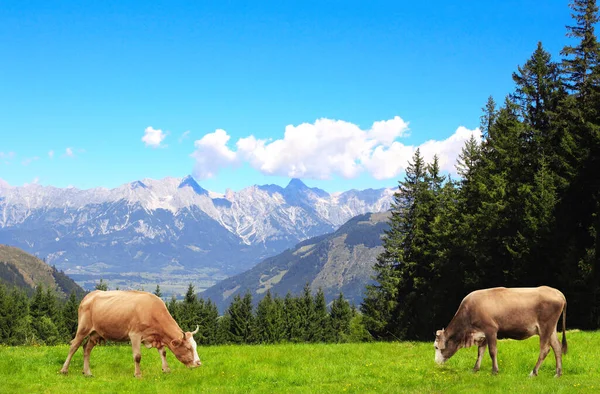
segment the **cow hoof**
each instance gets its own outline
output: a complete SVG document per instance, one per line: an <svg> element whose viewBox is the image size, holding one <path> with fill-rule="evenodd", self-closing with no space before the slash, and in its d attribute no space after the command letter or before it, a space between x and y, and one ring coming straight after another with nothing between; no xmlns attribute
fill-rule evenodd
<svg viewBox="0 0 600 394"><path fill-rule="evenodd" d="M140 379L142 378L142 374L134 374L134 377Z"/></svg>
<svg viewBox="0 0 600 394"><path fill-rule="evenodd" d="M93 377L93 376L91 372L85 373L87 372L83 372L83 375L86 377Z"/></svg>
<svg viewBox="0 0 600 394"><path fill-rule="evenodd" d="M532 378L537 376L537 372L536 374L533 370L531 373L530 371L529 377Z"/></svg>
<svg viewBox="0 0 600 394"><path fill-rule="evenodd" d="M555 373L554 378L559 378L563 375L561 374L556 374Z"/></svg>
<svg viewBox="0 0 600 394"><path fill-rule="evenodd" d="M170 368L166 368L162 370L164 374L165 373L169 373L171 372Z"/></svg>
<svg viewBox="0 0 600 394"><path fill-rule="evenodd" d="M66 375L68 374L68 370L61 369L58 373L61 374Z"/></svg>

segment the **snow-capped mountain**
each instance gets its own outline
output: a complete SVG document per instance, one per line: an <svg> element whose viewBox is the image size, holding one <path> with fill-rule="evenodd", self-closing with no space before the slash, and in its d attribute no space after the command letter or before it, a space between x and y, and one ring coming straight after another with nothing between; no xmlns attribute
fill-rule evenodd
<svg viewBox="0 0 600 394"><path fill-rule="evenodd" d="M222 196L204 189L190 176L183 178L145 179L122 185L114 189L98 188L83 190L72 188L58 188L33 184L16 188L0 180L0 242L22 248L63 270L87 287L100 276L124 287L141 284L173 281L173 291L192 281L200 290L223 278L252 267L262 259L280 252L307 238L333 231L352 217L367 212L388 211L393 198L394 189L364 190L330 194L320 189L307 187L302 181L293 178L285 188L275 185L252 186L237 192L229 190Z"/></svg>

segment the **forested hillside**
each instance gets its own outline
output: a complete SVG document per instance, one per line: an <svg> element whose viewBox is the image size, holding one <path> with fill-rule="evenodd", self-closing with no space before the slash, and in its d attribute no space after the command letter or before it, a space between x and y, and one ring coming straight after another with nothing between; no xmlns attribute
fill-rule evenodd
<svg viewBox="0 0 600 394"><path fill-rule="evenodd" d="M25 290L26 293L32 294L38 285L57 291L58 295L64 299L73 291L81 298L85 291L71 279L62 272L57 270L38 258L23 251L17 248L0 244L0 284L2 283L9 287L16 287Z"/></svg>
<svg viewBox="0 0 600 394"><path fill-rule="evenodd" d="M555 60L540 42L530 58L513 73L514 91L498 103L491 97L485 105L481 119L482 142L471 139L463 149L457 167L460 179L454 180L442 175L436 159L426 164L419 151L415 154L395 197L391 227L384 240L385 252L379 256L376 268L377 284L369 287L368 296L361 307L371 333L379 338L430 339L433 331L448 324L463 297L472 290L497 286L553 286L564 292L568 302L567 324L587 329L600 327L600 49L594 29L599 20L596 0L574 0L571 5L574 24L566 29L571 41Z"/></svg>

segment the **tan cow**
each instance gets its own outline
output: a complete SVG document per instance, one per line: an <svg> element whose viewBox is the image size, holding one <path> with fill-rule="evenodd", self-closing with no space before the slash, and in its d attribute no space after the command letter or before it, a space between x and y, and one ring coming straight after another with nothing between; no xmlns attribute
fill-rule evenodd
<svg viewBox="0 0 600 394"><path fill-rule="evenodd" d="M191 332L183 332L170 314L162 300L153 294L140 291L93 291L84 297L79 307L78 314L78 327L76 335L71 344L68 356L60 372L66 375L73 355L87 336L90 336L84 348L83 373L88 376L92 376L89 365L89 357L94 346L101 340L124 341L131 341L135 366L135 377L141 377L140 364L141 356L140 349L142 342L147 348L156 347L161 357L163 372L170 372L166 359L166 346L172 351L176 358L188 367L196 367L201 365L197 350L197 345L192 336L199 330Z"/></svg>
<svg viewBox="0 0 600 394"><path fill-rule="evenodd" d="M479 370L486 345L489 346L489 353L492 360L492 370L494 374L498 372L497 353L497 339L508 338L520 340L536 335L540 336L540 353L537 362L530 375L536 377L540 366L552 347L556 360L556 377L562 376L562 354L567 354L566 327L566 299L560 291L546 286L534 288L494 288L475 291L465 297L447 328L437 331L434 346L436 351L435 360L438 364L442 364L455 354L458 349L478 344L478 356L474 368L475 372ZM557 324L562 311L563 316L562 325L562 348L558 339Z"/></svg>

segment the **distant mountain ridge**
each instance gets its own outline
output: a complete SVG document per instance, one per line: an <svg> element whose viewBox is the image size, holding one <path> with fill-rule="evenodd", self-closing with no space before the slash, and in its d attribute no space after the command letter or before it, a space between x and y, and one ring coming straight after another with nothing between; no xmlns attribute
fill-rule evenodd
<svg viewBox="0 0 600 394"><path fill-rule="evenodd" d="M236 294L242 295L249 291L252 295L255 302L259 301L268 290L282 298L289 292L293 295L300 295L307 282L315 292L319 287L323 289L328 303L343 292L345 298L358 305L362 301L366 285L372 283L373 267L377 257L383 250L381 237L388 228L389 212L361 214L351 219L334 232L311 238L299 243L293 248L286 250L280 254L266 259L248 271L226 279L207 289L201 296L215 301L222 313Z"/></svg>
<svg viewBox="0 0 600 394"><path fill-rule="evenodd" d="M100 276L112 278L121 288L150 285L167 281L174 292L183 292L186 284L192 282L201 290L228 276L247 270L266 257L274 255L308 238L333 231L353 216L367 212L380 212L388 210L393 199L394 189L364 190L330 194L317 188L309 188L300 180L293 178L285 188L275 185L251 186L236 192L229 190L223 195L207 191L190 176L183 178L145 179L125 184L113 189L99 188L84 190L35 185L14 187L0 181L0 242L19 247L57 266L89 289Z"/></svg>
<svg viewBox="0 0 600 394"><path fill-rule="evenodd" d="M0 282L9 287L17 287L25 290L31 294L37 285L55 290L63 299L73 291L81 298L85 291L71 279L63 273L55 269L36 257L29 254L19 249L5 245L0 245Z"/></svg>

